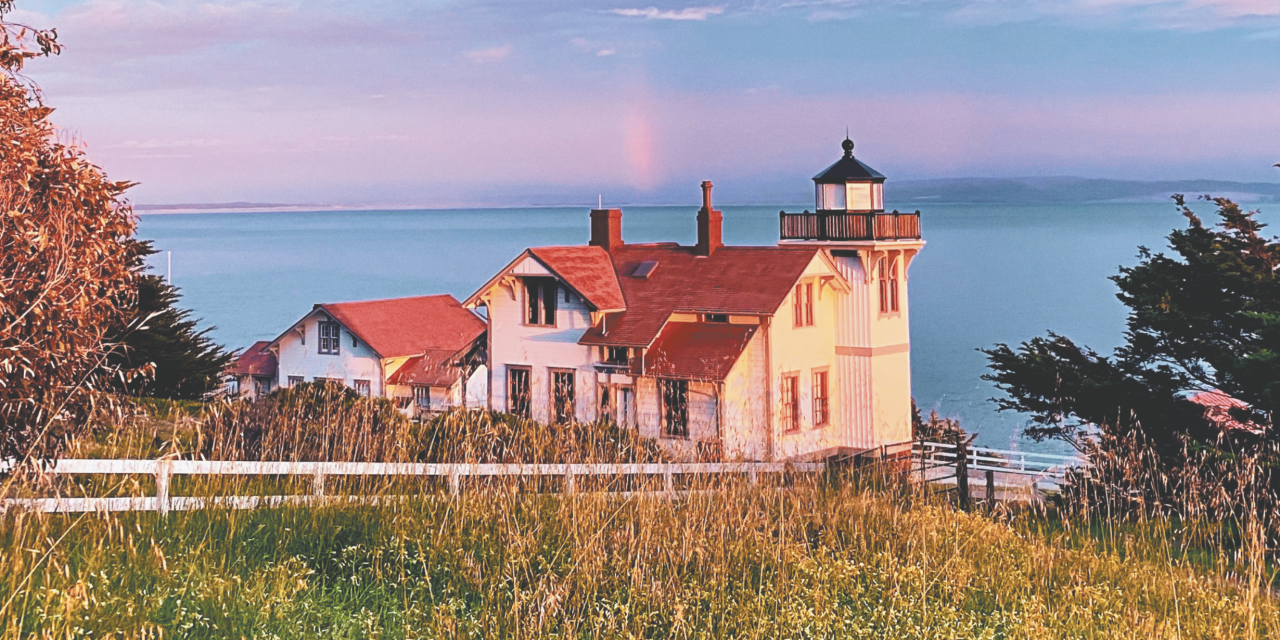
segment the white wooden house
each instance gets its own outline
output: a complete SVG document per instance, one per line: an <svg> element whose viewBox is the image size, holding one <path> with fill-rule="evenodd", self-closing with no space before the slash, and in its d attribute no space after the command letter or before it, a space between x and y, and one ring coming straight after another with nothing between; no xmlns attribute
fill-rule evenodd
<svg viewBox="0 0 1280 640"><path fill-rule="evenodd" d="M266 346L277 360L277 385L286 386L318 380L329 380L349 386L362 395L395 398L399 406L411 413L435 411L466 404L469 396L477 403L486 395L487 374L483 357L485 322L448 294L392 299L319 304Z"/></svg>
<svg viewBox="0 0 1280 640"><path fill-rule="evenodd" d="M485 309L488 323L489 407L549 422L615 420L661 442L666 449L692 457L769 460L792 459L855 451L911 439L907 266L922 247L918 215L883 212L883 176L852 157L853 143L845 140L845 156L815 178L817 211L780 215L780 243L771 247L725 246L721 240L722 214L711 206L711 182L703 182L703 205L696 217L697 245L624 243L619 209L591 210L588 245L528 248L466 300L465 306Z"/></svg>

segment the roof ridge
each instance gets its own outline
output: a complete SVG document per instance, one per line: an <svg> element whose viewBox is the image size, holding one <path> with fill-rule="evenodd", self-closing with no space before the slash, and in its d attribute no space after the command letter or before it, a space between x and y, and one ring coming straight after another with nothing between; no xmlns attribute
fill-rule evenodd
<svg viewBox="0 0 1280 640"><path fill-rule="evenodd" d="M442 294L434 294L411 296L405 296L390 298L383 298L364 300L357 300L316 303L321 306L338 305L372 304L379 303L426 299L449 298L458 301L452 294L444 293Z"/></svg>

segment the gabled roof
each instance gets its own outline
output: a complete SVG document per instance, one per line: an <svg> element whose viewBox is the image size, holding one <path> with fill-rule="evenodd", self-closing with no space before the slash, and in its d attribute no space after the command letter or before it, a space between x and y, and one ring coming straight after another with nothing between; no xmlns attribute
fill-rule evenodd
<svg viewBox="0 0 1280 640"><path fill-rule="evenodd" d="M469 297L463 304L469 307L479 303L483 294L488 291L527 257L534 259L567 285L597 311L619 311L625 308L625 301L611 263L609 255L603 248L595 246L553 246L527 249Z"/></svg>
<svg viewBox="0 0 1280 640"><path fill-rule="evenodd" d="M555 246L529 249L530 253L598 310L611 311L624 309L626 304L608 254L603 248L596 246Z"/></svg>
<svg viewBox="0 0 1280 640"><path fill-rule="evenodd" d="M433 350L445 350L455 353L479 338L486 329L486 323L472 312L464 308L452 295L438 295L337 303L324 303L315 305L312 312L323 311L339 323L384 359L417 355Z"/></svg>
<svg viewBox="0 0 1280 640"><path fill-rule="evenodd" d="M440 350L430 350L423 354L410 358L388 378L387 384L396 385L450 386L457 381L461 372L459 367L455 366L455 357L458 351Z"/></svg>
<svg viewBox="0 0 1280 640"><path fill-rule="evenodd" d="M658 335L671 313L676 312L764 315L774 313L790 293L791 289L820 250L811 246L783 246L761 247L723 246L709 256L697 256L694 248L665 243L620 246L608 254L626 303L625 312L608 314L604 322L589 329L580 340L581 344L648 347ZM658 263L647 277L635 277L636 269L645 262Z"/></svg>
<svg viewBox="0 0 1280 640"><path fill-rule="evenodd" d="M275 377L277 368L277 360L275 354L265 348L272 343L269 341L258 341L235 357L227 371L228 375L243 376L250 375Z"/></svg>
<svg viewBox="0 0 1280 640"><path fill-rule="evenodd" d="M671 322L665 325L644 358L644 375L702 381L724 381L757 330L758 325Z"/></svg>

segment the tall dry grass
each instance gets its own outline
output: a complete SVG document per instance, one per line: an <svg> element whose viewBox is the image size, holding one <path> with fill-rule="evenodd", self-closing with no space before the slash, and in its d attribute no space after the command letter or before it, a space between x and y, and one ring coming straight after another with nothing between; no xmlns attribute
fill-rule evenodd
<svg viewBox="0 0 1280 640"><path fill-rule="evenodd" d="M331 494L383 499L376 503L336 500L327 506L230 511L58 515L12 512L0 516L0 637L448 637L1040 638L1053 637L1249 638L1280 635L1280 613L1262 578L1250 579L1239 570L1252 566L1236 547L1196 547L1174 518L1014 508L965 513L928 487L911 487L883 469L763 477L758 485L738 476L681 479L680 494L609 495L582 485L574 496L522 482L469 482L458 498L427 479L331 483ZM366 457L373 453L434 461L552 461L559 450L578 462L641 460L657 451L605 426L545 427L483 412L456 412L423 424L387 424L380 446L354 433L376 414L358 402L324 409L279 401L273 408L213 405L194 436L169 443L183 455L198 454L212 438L271 459L303 459L324 453ZM278 493L289 488L285 479L214 479L174 482L174 494ZM243 435L280 419L282 434L262 434L245 447ZM659 478L629 482L628 489L661 489ZM1237 556L1207 563L1196 552Z"/></svg>
<svg viewBox="0 0 1280 640"><path fill-rule="evenodd" d="M432 493L385 505L175 513L66 516L9 513L0 520L0 562L9 569L0 579L0 637L330 637L515 638L571 637L916 638L955 637L1247 637L1252 614L1258 636L1280 633L1274 601L1249 599L1241 589L1184 564L1122 558L1115 553L1075 547L991 516L959 512L940 500L884 482L802 476L719 483L717 491L680 496L533 495L504 488L472 488L457 498Z"/></svg>

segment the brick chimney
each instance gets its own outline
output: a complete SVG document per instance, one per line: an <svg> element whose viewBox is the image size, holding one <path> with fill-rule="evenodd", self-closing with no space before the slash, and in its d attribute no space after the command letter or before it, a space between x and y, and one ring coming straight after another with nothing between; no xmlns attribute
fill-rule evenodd
<svg viewBox="0 0 1280 640"><path fill-rule="evenodd" d="M723 246L722 237L722 213L712 208L712 202L711 193L713 185L711 181L703 181L701 185L703 194L703 204L697 215L697 244L695 248L696 255L709 256Z"/></svg>
<svg viewBox="0 0 1280 640"><path fill-rule="evenodd" d="M607 252L623 245L621 224L622 214L622 209L594 209L590 211L591 229L591 235L589 245L603 247Z"/></svg>

